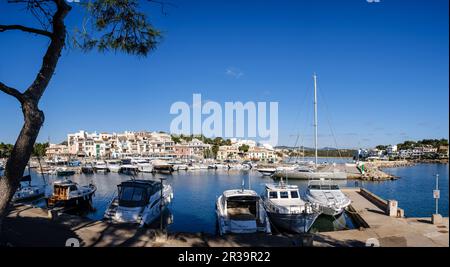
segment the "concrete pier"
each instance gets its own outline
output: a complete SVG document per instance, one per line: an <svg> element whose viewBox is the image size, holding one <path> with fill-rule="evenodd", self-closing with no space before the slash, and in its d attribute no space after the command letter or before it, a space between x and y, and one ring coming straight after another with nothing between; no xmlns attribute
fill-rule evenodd
<svg viewBox="0 0 450 267"><path fill-rule="evenodd" d="M404 212L400 209L392 216L388 213L386 201L371 193L366 190L357 188L358 189L345 189L341 190L352 200L351 208L355 211L355 216L361 218L365 223L369 227L344 231L328 232L318 234L324 239L339 240L343 246L350 245L365 246L367 242L378 242L379 246L386 247L449 247L449 224L448 217L442 219L442 223L434 226L431 221L431 216L428 218L403 218ZM316 245L320 246L327 245L319 241ZM382 207L386 204L386 208Z"/></svg>
<svg viewBox="0 0 450 267"><path fill-rule="evenodd" d="M89 247L131 246L136 247L192 247L196 246L205 247L250 247L254 246L269 247L278 247L299 246L301 242L299 235L270 235L260 234L216 236L202 233L173 233L166 235L159 231L128 225L116 225L101 221L94 221L76 216L65 214L52 214L51 219L47 210L24 205L16 205L7 217L4 223L3 243L13 246L49 246L54 247L65 246L69 239L78 241L80 246ZM353 201L348 213L362 226L358 229L330 232L325 232L314 234L313 246L324 247L338 247L371 246L394 247L449 247L449 224L448 217L442 219L442 223L432 224L431 218L405 218L403 210L397 207L394 212L390 206L390 202L382 199L366 190L357 188L355 189L343 189L343 192Z"/></svg>

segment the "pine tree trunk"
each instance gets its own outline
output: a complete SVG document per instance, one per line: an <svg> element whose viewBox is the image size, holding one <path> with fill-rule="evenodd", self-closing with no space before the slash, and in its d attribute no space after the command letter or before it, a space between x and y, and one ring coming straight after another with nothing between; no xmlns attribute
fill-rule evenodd
<svg viewBox="0 0 450 267"><path fill-rule="evenodd" d="M22 104L22 109L24 117L24 124L15 144L12 152L6 164L4 175L0 179L0 236L3 228L2 226L5 216L7 215L10 202L20 183L21 178L27 165L33 150L34 144L39 133L39 131L44 121L44 116L43 112L39 110L36 101L29 99Z"/></svg>

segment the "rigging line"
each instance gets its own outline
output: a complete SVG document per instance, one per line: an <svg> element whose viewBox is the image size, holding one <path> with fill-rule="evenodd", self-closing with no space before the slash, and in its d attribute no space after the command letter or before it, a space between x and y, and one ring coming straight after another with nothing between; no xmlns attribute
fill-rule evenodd
<svg viewBox="0 0 450 267"><path fill-rule="evenodd" d="M293 125L293 130L291 131L294 131L294 127L295 129L298 121L299 121L301 113L302 113L300 108L299 108L296 115ZM294 151L297 146L299 137L300 135L300 128L298 128L296 139L296 140L293 147ZM307 90L305 90L305 96L301 105L300 106L300 107L305 106L306 100L308 97L309 91ZM288 161L290 161L292 157L290 156L288 159ZM300 125L300 122L299 123Z"/></svg>
<svg viewBox="0 0 450 267"><path fill-rule="evenodd" d="M297 122L298 122L301 116L301 112L302 113L300 108L299 108L297 113L293 124L293 128L297 128L298 126L297 127ZM309 91L307 90L305 90L305 98L304 96L303 101L300 106L300 107L305 106L305 103L308 97L309 93ZM298 127L298 135L300 135L300 130ZM295 143L294 147L294 149L296 145ZM293 130L294 132L294 129Z"/></svg>
<svg viewBox="0 0 450 267"><path fill-rule="evenodd" d="M340 151L338 143L337 145L337 140L335 135L334 132L333 128L331 124L331 113L329 112L328 105L323 94L321 92L322 88L319 92L320 97L323 101L325 105L326 113L327 116L326 117L331 133L336 147L338 151L339 157L340 158L342 159L341 151Z"/></svg>

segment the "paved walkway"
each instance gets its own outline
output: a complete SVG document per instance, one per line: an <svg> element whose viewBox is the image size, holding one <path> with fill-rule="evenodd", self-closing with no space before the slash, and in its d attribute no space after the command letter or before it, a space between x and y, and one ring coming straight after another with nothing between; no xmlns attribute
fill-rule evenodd
<svg viewBox="0 0 450 267"><path fill-rule="evenodd" d="M115 225L100 221L95 221L66 214L62 214L55 219L50 219L46 210L18 204L10 213L4 221L4 235L7 241L13 246L49 246L54 247L65 246L68 238L75 238L80 241L80 246L97 246L101 247L110 246L152 247L162 246L171 247L223 247L281 246L283 247L300 245L299 238L295 236L269 235L259 234L226 236L225 238L200 233L196 234L184 233L169 234L168 238L155 230L123 225ZM360 230L351 230L321 233L314 236L314 246L365 246L367 241L378 242L380 246L397 247L414 246L449 247L449 220L445 217L442 225L432 225L429 218L397 218L386 216L382 210L364 197L355 189L344 189L344 193L352 200L352 206L370 227Z"/></svg>
<svg viewBox="0 0 450 267"><path fill-rule="evenodd" d="M367 241L372 242L378 242L380 246L395 247L434 247L438 246L449 247L449 222L448 217L443 219L442 225L433 225L430 218L399 218L386 216L384 211L360 194L358 189L344 189L343 191L352 201L352 205L355 210L370 227L365 229L359 230L358 229L352 230L322 233L320 234L324 239L337 240L352 245L365 245Z"/></svg>

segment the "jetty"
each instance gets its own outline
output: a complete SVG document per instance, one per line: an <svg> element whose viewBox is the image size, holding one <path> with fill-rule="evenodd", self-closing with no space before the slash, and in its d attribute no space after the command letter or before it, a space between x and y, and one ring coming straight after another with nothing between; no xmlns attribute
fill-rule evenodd
<svg viewBox="0 0 450 267"><path fill-rule="evenodd" d="M67 214L57 210L50 210L24 205L15 205L4 221L3 244L8 246L47 247L79 246L86 247L108 247L117 246L150 247L248 247L256 246L265 247L284 247L305 245L304 236L284 234L271 234L227 235L223 237L204 233L166 233L157 229L140 228L130 225L111 224L104 221L94 221L89 219ZM439 222L432 222L431 218L407 218L395 200L385 200L362 188L345 188L341 190L352 200L348 213L357 225L357 229L316 233L309 236L313 241L310 245L320 247L359 247L370 246L393 247L449 247L449 224L448 217L444 218Z"/></svg>

